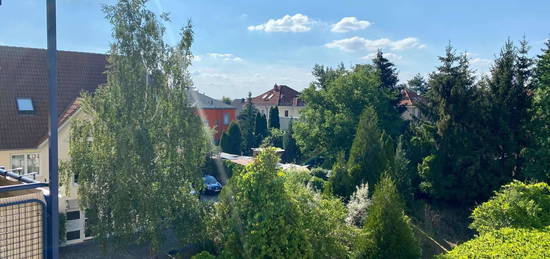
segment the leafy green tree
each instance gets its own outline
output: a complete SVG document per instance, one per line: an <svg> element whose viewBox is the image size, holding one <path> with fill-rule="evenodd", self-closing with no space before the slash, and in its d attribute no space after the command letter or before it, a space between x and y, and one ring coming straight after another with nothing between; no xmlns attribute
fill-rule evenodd
<svg viewBox="0 0 550 259"><path fill-rule="evenodd" d="M230 124L227 131L223 133L222 137L220 141L220 144L222 151L227 153L234 154L241 154L242 139L240 127L238 123L234 121L230 123Z"/></svg>
<svg viewBox="0 0 550 259"><path fill-rule="evenodd" d="M223 258L311 258L313 253L311 244L307 239L306 231L303 224L303 218L301 211L292 200L289 194L285 190L285 181L282 173L275 168L279 158L273 148L268 148L257 156L255 162L247 166L245 171L232 177L229 184L225 186L220 197L220 201L216 205L216 211L212 228L215 233L212 238L221 246Z"/></svg>
<svg viewBox="0 0 550 259"><path fill-rule="evenodd" d="M533 144L527 151L525 155L526 159L525 167L522 173L522 178L548 182L550 181L550 151L550 118L550 40L548 40L542 54L538 56L534 73L534 80L533 116L530 128L533 134Z"/></svg>
<svg viewBox="0 0 550 259"><path fill-rule="evenodd" d="M290 170L285 172L285 183L286 191L295 203L300 212L308 243L310 243L313 250L313 254L312 258L348 258L351 254L356 233L356 229L350 225L345 224L346 208L341 200L332 196L323 196L313 188L310 188L312 184L311 179L316 178L311 176L307 171Z"/></svg>
<svg viewBox="0 0 550 259"><path fill-rule="evenodd" d="M273 147L284 148L284 140L285 132L279 129L273 128L269 129L270 134L262 141L261 147Z"/></svg>
<svg viewBox="0 0 550 259"><path fill-rule="evenodd" d="M343 152L348 155L355 135L360 115L366 106L372 106L380 119L378 123L380 128L392 135L399 136L402 126L402 121L399 113L393 105L395 91L381 86L379 74L373 65L356 65L352 70L346 70L342 67L336 69L324 68L317 65L314 69L314 75L321 76L302 92L301 97L307 105L301 112L300 120L295 122L295 138L304 155L311 157L321 154L326 158L326 166L330 166L336 159L337 154Z"/></svg>
<svg viewBox="0 0 550 259"><path fill-rule="evenodd" d="M393 156L389 158L388 164L386 170L386 171L394 180L397 187L403 198L408 202L412 201L412 196L413 192L411 186L411 177L409 167L409 161L407 158L405 151L403 147L403 138L401 135L398 139Z"/></svg>
<svg viewBox="0 0 550 259"><path fill-rule="evenodd" d="M190 51L193 35L190 23L181 31L181 39L174 48L164 43L164 28L153 12L146 9L145 1L125 0L104 8L107 18L111 22L113 38L108 60L107 82L92 95L83 95L82 108L88 119L73 121L69 150L70 160L63 178L67 185L73 175L77 174L79 183L78 193L81 205L87 211L86 215L95 239L104 245L120 245L150 242L154 251L162 244L162 233L182 220L189 220L179 215L194 208L190 204L197 202L199 198L190 194L192 187L199 190L202 183L200 169L210 146L201 121L187 94L187 88L192 85L188 71L193 56Z"/></svg>
<svg viewBox="0 0 550 259"><path fill-rule="evenodd" d="M422 75L418 73L411 79L407 81L407 88L418 93L418 94L422 95L426 94L429 88L429 87L426 81Z"/></svg>
<svg viewBox="0 0 550 259"><path fill-rule="evenodd" d="M273 107L271 107L269 111L269 128L273 128L280 129L280 124L279 111L277 106Z"/></svg>
<svg viewBox="0 0 550 259"><path fill-rule="evenodd" d="M506 227L517 228L537 228L541 229L550 225L550 187L547 183L527 184L517 181L515 181L504 186L488 201L483 203L475 208L472 214L473 223L469 226L481 233L495 230Z"/></svg>
<svg viewBox="0 0 550 259"><path fill-rule="evenodd" d="M377 107L377 109L381 116L387 116L379 122L381 123L380 127L389 134L394 137L396 137L402 133L404 125L401 115L405 110L406 108L398 105L402 97L400 87L398 87L398 74L394 64L384 57L382 50L378 49L376 56L372 61L382 89L387 97L390 104Z"/></svg>
<svg viewBox="0 0 550 259"><path fill-rule="evenodd" d="M404 214L404 204L391 177L384 176L376 186L372 199L372 204L369 208L368 215L363 229L367 234L367 240L359 240L365 243L365 248L362 252L359 257L364 258L420 258L421 251L412 229L409 218Z"/></svg>
<svg viewBox="0 0 550 259"><path fill-rule="evenodd" d="M283 141L283 147L285 151L283 154L282 160L287 163L292 162L297 162L300 158L300 151L295 139L294 138L293 133L294 135L293 126L293 120L291 119L289 123L288 129L285 133Z"/></svg>
<svg viewBox="0 0 550 259"><path fill-rule="evenodd" d="M537 229L533 230L525 229L503 228L498 230L485 233L471 240L457 246L447 254L437 256L438 259L453 258L548 258L550 255L550 226L543 229Z"/></svg>
<svg viewBox="0 0 550 259"><path fill-rule="evenodd" d="M255 123L255 129L254 134L256 139L256 143L255 146L259 146L262 142L268 135L269 131L268 132L267 121L265 115L258 113L257 112Z"/></svg>
<svg viewBox="0 0 550 259"><path fill-rule="evenodd" d="M378 117L373 108L367 107L362 113L350 153L347 166L350 176L353 181L348 189L354 190L356 185L367 182L370 186L374 186L378 181L380 176L386 169L391 156L391 145L384 133L379 130L378 125Z"/></svg>
<svg viewBox="0 0 550 259"><path fill-rule="evenodd" d="M239 124L241 129L242 137L242 153L245 155L250 155L252 152L251 148L255 147L256 142L255 133L254 135L255 128L255 124L256 116L258 112L257 109L253 106L251 94L249 91L247 101L245 107L241 112L238 117Z"/></svg>

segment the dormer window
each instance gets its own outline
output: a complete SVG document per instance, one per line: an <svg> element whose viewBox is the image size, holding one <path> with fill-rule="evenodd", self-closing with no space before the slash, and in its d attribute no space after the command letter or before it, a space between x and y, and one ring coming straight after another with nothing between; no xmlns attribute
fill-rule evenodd
<svg viewBox="0 0 550 259"><path fill-rule="evenodd" d="M16 99L17 107L18 111L21 113L32 113L36 110L34 110L34 106L31 98L18 98Z"/></svg>

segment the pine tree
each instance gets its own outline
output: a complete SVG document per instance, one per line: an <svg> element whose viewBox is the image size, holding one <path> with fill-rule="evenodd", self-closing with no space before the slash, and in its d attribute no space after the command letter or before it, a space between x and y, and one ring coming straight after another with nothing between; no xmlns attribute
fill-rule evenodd
<svg viewBox="0 0 550 259"><path fill-rule="evenodd" d="M268 135L267 121L265 115L259 113L256 115L255 124L255 129L254 133L256 140L255 147L259 146L267 135Z"/></svg>
<svg viewBox="0 0 550 259"><path fill-rule="evenodd" d="M279 111L277 106L270 108L269 117L269 128L273 128L280 129L280 122L279 115Z"/></svg>
<svg viewBox="0 0 550 259"><path fill-rule="evenodd" d="M371 186L375 186L381 175L388 165L388 161L391 156L388 149L390 145L385 134L378 129L378 117L372 107L367 107L362 113L353 143L351 149L347 166L350 175L353 180L353 185L347 189L353 191L356 185L367 182Z"/></svg>
<svg viewBox="0 0 550 259"><path fill-rule="evenodd" d="M348 171L344 152L340 152L337 157L336 161L332 168L331 175L329 178L330 188L333 194L347 200L352 193L353 193L355 184Z"/></svg>
<svg viewBox="0 0 550 259"><path fill-rule="evenodd" d="M242 153L245 155L250 155L252 151L250 150L255 146L256 142L255 135L254 135L256 115L258 113L256 108L253 106L251 94L249 91L247 101L245 107L241 112L238 117L239 123L241 129L242 137Z"/></svg>
<svg viewBox="0 0 550 259"><path fill-rule="evenodd" d="M521 164L520 153L526 146L528 141L527 126L530 117L529 110L531 106L531 102L527 92L528 88L527 85L530 80L531 62L527 56L528 47L526 41L522 41L521 48L521 56L519 56L517 51L512 42L508 40L502 49L491 71L491 75L487 84L488 86L489 114L487 126L490 130L491 134L485 139L491 143L487 143L492 149L494 159L490 163L491 168L487 171L492 174L492 181L487 184L492 191L513 178L518 175Z"/></svg>
<svg viewBox="0 0 550 259"><path fill-rule="evenodd" d="M410 223L410 219L404 214L404 204L391 177L384 176L376 186L372 199L372 204L369 208L368 215L363 229L366 233L367 240L363 240L363 245L365 248L359 256L361 258L420 258L421 252L419 245L415 237Z"/></svg>
<svg viewBox="0 0 550 259"><path fill-rule="evenodd" d="M222 151L228 153L233 154L237 154L237 155L241 154L242 139L241 132L239 125L234 120L229 126L227 131L223 133L220 143L220 144Z"/></svg>
<svg viewBox="0 0 550 259"><path fill-rule="evenodd" d="M293 120L291 119L289 123L289 127L285 134L283 141L283 147L285 151L283 154L283 161L289 163L293 162L297 162L300 158L300 151L298 146L297 145L296 141L293 136L294 131L293 130Z"/></svg>
<svg viewBox="0 0 550 259"><path fill-rule="evenodd" d="M408 89L409 89L416 92L420 95L424 95L429 90L428 85L426 81L422 75L420 74L416 74L413 78L407 81L407 85Z"/></svg>
<svg viewBox="0 0 550 259"><path fill-rule="evenodd" d="M384 103L375 107L380 119L380 127L388 134L393 137L396 137L402 134L404 129L404 122L401 117L406 108L398 105L402 97L401 91L397 85L398 81L398 74L394 64L384 57L382 50L378 49L376 57L373 59L373 63L380 85L380 89L387 99L387 103Z"/></svg>
<svg viewBox="0 0 550 259"><path fill-rule="evenodd" d="M473 105L477 89L474 88L473 74L469 67L466 55L457 56L453 48L449 45L444 56L439 57L441 63L436 72L432 73L429 80L430 89L426 96L428 109L423 114L427 117L428 121L423 131L428 137L418 136L426 139L433 145L434 153L424 158L418 168L423 181L420 186L422 190L428 193L434 198L466 203L474 201L490 194L486 184L492 177L486 173L484 163L494 158L484 156L486 152L483 140L487 135L479 132L485 130L485 122L481 122L485 115L482 111Z"/></svg>
<svg viewBox="0 0 550 259"><path fill-rule="evenodd" d="M533 108L534 112L531 127L533 131L533 142L526 155L527 160L525 168L522 173L522 178L530 180L535 180L549 182L550 178L550 147L550 116L550 39L545 42L546 48L542 50L543 52L537 59L534 75L534 90Z"/></svg>

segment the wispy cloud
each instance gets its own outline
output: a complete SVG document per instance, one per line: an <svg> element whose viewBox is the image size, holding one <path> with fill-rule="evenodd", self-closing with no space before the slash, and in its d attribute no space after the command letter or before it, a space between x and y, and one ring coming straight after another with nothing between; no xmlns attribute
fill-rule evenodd
<svg viewBox="0 0 550 259"><path fill-rule="evenodd" d="M331 31L334 32L338 33L342 33L364 29L371 25L372 24L368 21L364 20L359 20L355 17L345 17L340 20L340 21L336 23L331 26Z"/></svg>
<svg viewBox="0 0 550 259"><path fill-rule="evenodd" d="M311 30L311 24L314 22L307 16L299 13L292 16L286 15L279 19L270 19L264 24L248 26L247 30L252 31L279 32L306 32Z"/></svg>
<svg viewBox="0 0 550 259"><path fill-rule="evenodd" d="M226 61L242 62L243 60L243 59L233 54L227 53L208 53L207 56L216 59Z"/></svg>
<svg viewBox="0 0 550 259"><path fill-rule="evenodd" d="M386 38L382 38L374 40L370 40L362 37L355 36L353 37L339 40L335 40L329 43L325 44L326 47L331 48L336 48L345 51L372 50L388 48L388 49L396 51L401 50L412 48L424 48L427 46L424 44L420 44L419 40L413 37L409 37L399 40L394 41Z"/></svg>
<svg viewBox="0 0 550 259"><path fill-rule="evenodd" d="M383 53L383 56L388 59L392 61L397 61L402 59L402 56L399 55L394 53L389 52L387 53ZM361 58L361 59L366 60L371 60L375 58L377 54L378 53L374 52L362 57Z"/></svg>

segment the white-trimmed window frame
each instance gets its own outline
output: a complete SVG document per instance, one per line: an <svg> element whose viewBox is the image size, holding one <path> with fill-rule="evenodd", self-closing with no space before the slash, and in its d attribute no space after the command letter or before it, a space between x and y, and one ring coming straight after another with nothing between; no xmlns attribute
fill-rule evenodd
<svg viewBox="0 0 550 259"><path fill-rule="evenodd" d="M31 174L36 175L40 175L40 153L38 152L31 152L27 153L16 153L10 154L10 166L13 166L13 157L16 156L21 156L21 154L24 158L24 165L21 175L29 175ZM38 157L38 172L28 172L28 155L37 155ZM13 171L16 168L12 168Z"/></svg>

